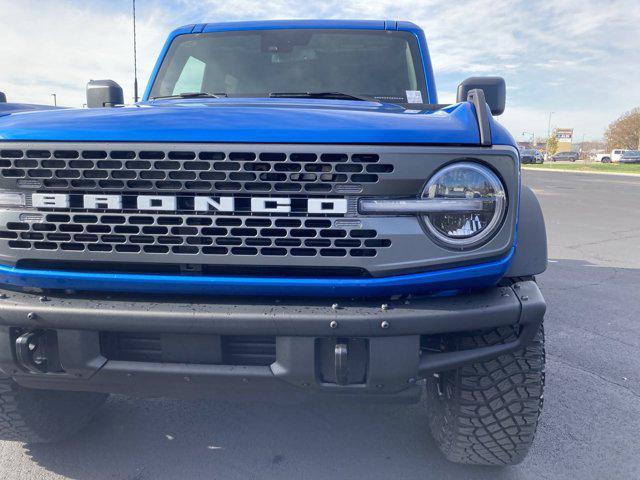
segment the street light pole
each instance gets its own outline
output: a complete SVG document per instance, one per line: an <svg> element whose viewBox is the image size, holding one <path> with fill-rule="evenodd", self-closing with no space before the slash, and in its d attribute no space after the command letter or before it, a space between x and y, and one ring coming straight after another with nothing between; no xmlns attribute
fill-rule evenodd
<svg viewBox="0 0 640 480"><path fill-rule="evenodd" d="M548 121L547 138L547 140L550 136L551 132L550 133L551 120L552 114L556 113L552 111L549 114Z"/></svg>
<svg viewBox="0 0 640 480"><path fill-rule="evenodd" d="M522 133L523 137L525 135L531 135L531 143L532 147L534 147L535 139L535 133L534 133L523 131Z"/></svg>
<svg viewBox="0 0 640 480"><path fill-rule="evenodd" d="M57 97L56 93L52 93L51 95L53 98L54 102L54 106L57 106Z"/></svg>
<svg viewBox="0 0 640 480"><path fill-rule="evenodd" d="M548 120L547 139L545 147L545 159L546 161L549 157L549 151L548 153L551 131L550 132L551 125L551 118L553 113L556 113L550 110Z"/></svg>

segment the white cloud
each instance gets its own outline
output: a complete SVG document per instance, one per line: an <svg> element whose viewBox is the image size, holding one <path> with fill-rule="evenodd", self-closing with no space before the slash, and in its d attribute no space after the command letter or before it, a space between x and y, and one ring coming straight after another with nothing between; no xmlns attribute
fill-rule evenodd
<svg viewBox="0 0 640 480"><path fill-rule="evenodd" d="M453 2L430 0L327 0L320 2L285 0L243 0L228 2L209 0L138 0L139 66L142 90L167 32L179 24L250 19L299 18L367 18L409 20L423 27L427 36L442 101L452 101L457 83L470 75L503 75L509 84L507 113L501 120L516 133L526 123L527 130L546 131L546 116L551 109L564 117L563 123L587 134L587 138L599 137L608 123L621 113L640 104L640 91L636 85L640 76L640 11L635 0L611 0L604 4L597 0L564 0L560 2L533 2L525 0L464 0ZM133 95L130 0L99 1L21 0L0 0L0 20L3 41L0 45L0 87L14 100L50 103L50 93L56 92L61 103L78 106L84 102L84 87L89 78L113 78L124 86L128 99Z"/></svg>
<svg viewBox="0 0 640 480"><path fill-rule="evenodd" d="M95 8L90 4L98 2L69 3L27 0L18 2L0 0L0 24L2 28L2 41L0 45L0 89L5 91L11 101L37 103L52 103L51 93L57 93L59 104L81 106L85 100L85 85L91 79L112 78L124 86L130 97L133 93L132 42L132 24L129 11L114 12ZM141 18L138 23L140 71L144 75L148 75L156 55L164 39L166 29L162 18Z"/></svg>

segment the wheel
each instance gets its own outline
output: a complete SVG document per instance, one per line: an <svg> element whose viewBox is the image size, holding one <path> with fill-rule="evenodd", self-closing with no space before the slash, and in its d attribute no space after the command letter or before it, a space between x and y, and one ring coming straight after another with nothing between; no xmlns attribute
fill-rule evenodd
<svg viewBox="0 0 640 480"><path fill-rule="evenodd" d="M604 157L601 159L601 163L611 163L611 159L608 157Z"/></svg>
<svg viewBox="0 0 640 480"><path fill-rule="evenodd" d="M545 362L544 333L542 325L531 344L522 350L441 373L427 380L427 400L429 425L432 435L445 457L452 462L481 465L510 465L519 463L523 460L533 442L543 404L544 370ZM449 340L449 348L460 349L475 348L512 341L517 333L517 327L502 327L491 331L473 332L452 336Z"/></svg>
<svg viewBox="0 0 640 480"><path fill-rule="evenodd" d="M97 393L56 391L29 389L22 387L9 378L0 382L0 440L11 440L30 443L43 443L57 441L69 436L85 426L109 395Z"/></svg>

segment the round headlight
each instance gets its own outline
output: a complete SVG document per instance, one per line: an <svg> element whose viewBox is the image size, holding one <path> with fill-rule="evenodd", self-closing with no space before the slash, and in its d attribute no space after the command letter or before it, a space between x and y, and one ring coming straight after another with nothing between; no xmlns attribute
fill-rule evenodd
<svg viewBox="0 0 640 480"><path fill-rule="evenodd" d="M422 198L445 200L453 200L462 207L457 211L433 212L423 217L428 230L438 241L450 247L467 248L474 247L487 240L496 232L502 223L506 209L506 197L504 185L493 171L479 164L470 162L458 162L447 166L436 172L428 182L422 194Z"/></svg>

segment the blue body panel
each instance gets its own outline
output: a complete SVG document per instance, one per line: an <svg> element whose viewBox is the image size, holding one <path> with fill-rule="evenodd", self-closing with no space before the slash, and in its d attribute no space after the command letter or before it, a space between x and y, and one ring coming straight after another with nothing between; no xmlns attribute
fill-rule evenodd
<svg viewBox="0 0 640 480"><path fill-rule="evenodd" d="M51 110L61 109L64 107L58 107L50 105L27 104L19 103L0 103L0 117L2 116L20 112Z"/></svg>
<svg viewBox="0 0 640 480"><path fill-rule="evenodd" d="M446 144L477 145L480 139L472 105L466 102L436 111L422 112L407 110L397 105L355 101L300 99L250 99L222 98L217 99L159 100L123 108L97 109L71 109L9 115L0 118L0 139L28 141L129 141L154 142L315 143L423 144Z"/></svg>
<svg viewBox="0 0 640 480"><path fill-rule="evenodd" d="M513 248L506 258L478 265L405 275L375 278L312 278L196 276L156 275L113 273L90 273L50 270L28 270L0 265L0 283L23 287L36 287L40 288L106 291L219 295L282 296L364 297L427 293L455 289L478 288L494 285L505 273L513 254Z"/></svg>
<svg viewBox="0 0 640 480"><path fill-rule="evenodd" d="M495 117L490 116L489 119L493 145L506 145L514 147L519 152L516 141L509 131L494 118Z"/></svg>

